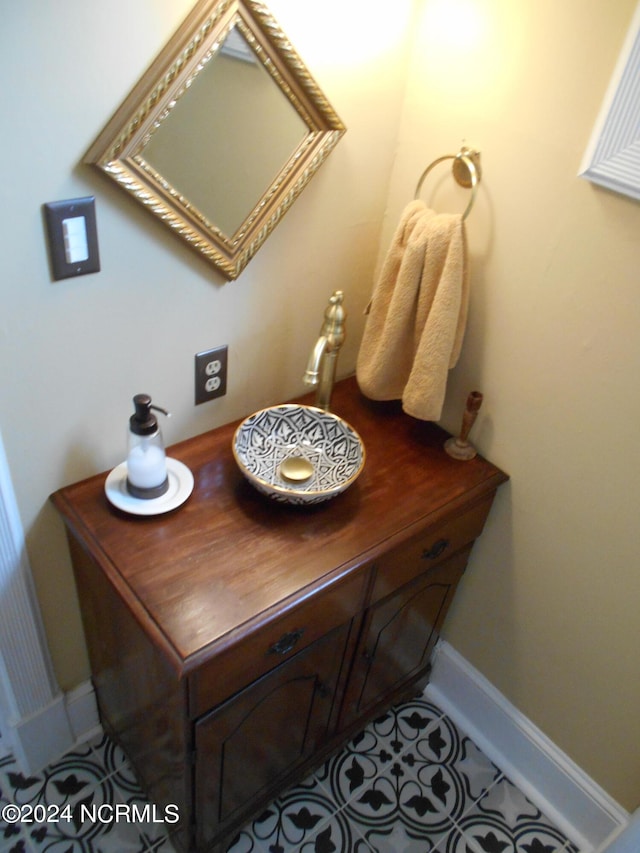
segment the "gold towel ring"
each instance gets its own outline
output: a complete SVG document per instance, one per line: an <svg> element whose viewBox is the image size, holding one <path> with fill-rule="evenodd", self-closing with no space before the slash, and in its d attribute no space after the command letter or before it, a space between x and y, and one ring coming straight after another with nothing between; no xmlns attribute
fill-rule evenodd
<svg viewBox="0 0 640 853"><path fill-rule="evenodd" d="M433 161L425 170L420 178L415 191L414 200L418 199L424 181L431 170L437 165L446 160L453 159L452 170L454 178L459 185L465 188L471 188L471 197L466 209L462 215L462 219L465 220L473 206L481 177L480 162L480 152L463 146L457 155L445 155Z"/></svg>

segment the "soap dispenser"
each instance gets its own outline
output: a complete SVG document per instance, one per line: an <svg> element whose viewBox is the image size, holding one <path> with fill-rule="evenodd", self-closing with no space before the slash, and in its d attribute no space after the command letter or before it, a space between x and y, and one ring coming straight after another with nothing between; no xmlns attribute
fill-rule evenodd
<svg viewBox="0 0 640 853"><path fill-rule="evenodd" d="M135 411L129 421L129 435L127 465L127 490L133 497L141 499L152 499L160 497L166 493L169 486L164 445L157 419L151 410L158 411L170 417L169 412L152 404L151 397L146 394L138 394L133 397Z"/></svg>

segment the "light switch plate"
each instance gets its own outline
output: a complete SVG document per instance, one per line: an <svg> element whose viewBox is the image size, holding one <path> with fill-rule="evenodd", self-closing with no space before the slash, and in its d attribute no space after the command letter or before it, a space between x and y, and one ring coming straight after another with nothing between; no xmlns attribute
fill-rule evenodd
<svg viewBox="0 0 640 853"><path fill-rule="evenodd" d="M52 277L56 280L100 271L94 196L81 198L45 203L44 208L47 229ZM83 217L85 221L84 226L86 230L86 245L88 252L86 259L73 262L68 262L65 250L65 229L62 223L66 220L77 220Z"/></svg>

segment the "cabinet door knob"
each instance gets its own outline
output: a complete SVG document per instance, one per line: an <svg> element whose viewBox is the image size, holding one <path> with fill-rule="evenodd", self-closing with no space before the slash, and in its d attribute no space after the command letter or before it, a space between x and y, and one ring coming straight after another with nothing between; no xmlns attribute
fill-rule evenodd
<svg viewBox="0 0 640 853"><path fill-rule="evenodd" d="M439 539L430 548L424 549L421 558L424 559L435 559L443 553L450 544L449 540L445 539Z"/></svg>
<svg viewBox="0 0 640 853"><path fill-rule="evenodd" d="M318 681L316 687L317 692L320 698L325 699L331 695L331 691L327 685L325 685L322 681Z"/></svg>
<svg viewBox="0 0 640 853"><path fill-rule="evenodd" d="M304 629L296 629L287 633L286 633L268 649L268 654L285 655L294 648L304 633Z"/></svg>

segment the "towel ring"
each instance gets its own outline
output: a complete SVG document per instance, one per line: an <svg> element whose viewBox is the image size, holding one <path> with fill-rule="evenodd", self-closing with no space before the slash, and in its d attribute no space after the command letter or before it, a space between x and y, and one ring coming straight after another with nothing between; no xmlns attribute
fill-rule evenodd
<svg viewBox="0 0 640 853"><path fill-rule="evenodd" d="M424 181L432 169L437 165L446 160L453 159L452 170L454 178L459 185L465 188L471 188L471 198L462 216L462 220L466 219L474 204L478 185L481 179L480 164L480 152L463 146L458 154L452 155L445 155L433 161L425 170L420 178L415 191L414 200L418 199Z"/></svg>

